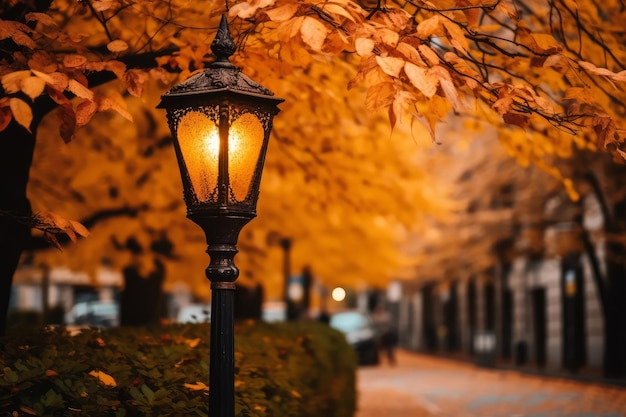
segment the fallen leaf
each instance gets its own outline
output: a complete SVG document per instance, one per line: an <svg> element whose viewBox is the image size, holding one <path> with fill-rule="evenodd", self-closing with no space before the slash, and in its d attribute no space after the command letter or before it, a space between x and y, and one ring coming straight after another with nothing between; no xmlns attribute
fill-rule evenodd
<svg viewBox="0 0 626 417"><path fill-rule="evenodd" d="M118 385L117 384L113 377L101 371L94 370L89 373L89 375L95 377L106 386L112 387L116 387Z"/></svg>

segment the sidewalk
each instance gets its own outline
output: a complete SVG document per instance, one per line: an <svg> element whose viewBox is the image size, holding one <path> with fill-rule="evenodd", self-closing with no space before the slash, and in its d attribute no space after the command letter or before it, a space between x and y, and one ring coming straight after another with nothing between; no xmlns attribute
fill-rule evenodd
<svg viewBox="0 0 626 417"><path fill-rule="evenodd" d="M626 417L626 389L603 384L582 382L559 378L555 375L549 377L500 368L482 368L468 362L398 350L397 355L397 366L390 366L384 362L380 366L358 368L358 409L355 417L554 417Z"/></svg>
<svg viewBox="0 0 626 417"><path fill-rule="evenodd" d="M626 387L626 378L607 378L602 375L602 370L594 368L581 368L578 372L574 373L561 369L552 369L545 367L539 367L533 364L516 365L508 361L500 360L496 360L494 365L489 367L484 367L487 369L491 368L510 371L514 371L530 375L559 379L566 379L586 383L593 383L619 387ZM466 354L446 354L436 353L414 352L416 353L439 358L453 360L475 365L478 363L477 358Z"/></svg>

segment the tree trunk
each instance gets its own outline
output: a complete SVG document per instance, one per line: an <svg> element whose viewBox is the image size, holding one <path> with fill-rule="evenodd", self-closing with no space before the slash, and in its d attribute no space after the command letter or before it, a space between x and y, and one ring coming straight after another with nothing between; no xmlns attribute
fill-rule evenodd
<svg viewBox="0 0 626 417"><path fill-rule="evenodd" d="M16 269L22 253L29 244L30 236L30 225L19 221L22 217L28 218L31 214L30 204L26 196L26 191L35 143L35 131L29 132L14 121L0 134L0 185L0 336L5 334L7 324L6 322L13 278Z"/></svg>
<svg viewBox="0 0 626 417"><path fill-rule="evenodd" d="M613 241L611 237L626 232L626 197L622 197L620 201L608 203L603 189L598 178L593 171L587 171L586 178L600 205L604 222L604 231L606 236L604 263L606 267L606 274L603 278L594 247L586 230L582 229L583 244L591 262L593 276L598 292L604 315L604 349L603 366L604 376L610 378L626 376L626 333L623 329L626 317L626 248L622 243ZM626 171L624 166L610 162L605 162L606 176L609 181L619 182L618 178L622 178ZM617 195L616 190L609 190L606 195ZM582 227L582 216L580 221Z"/></svg>
<svg viewBox="0 0 626 417"><path fill-rule="evenodd" d="M606 377L626 377L626 332L623 327L626 322L626 248L620 242L612 242L610 235L606 247L606 265L608 289L607 294L607 304L605 312L605 349L604 372ZM618 233L626 230L626 199L614 206L613 214L616 221L614 222L615 230L610 230L611 233Z"/></svg>
<svg viewBox="0 0 626 417"><path fill-rule="evenodd" d="M121 295L120 324L123 326L140 326L152 324L158 324L162 316L163 302L163 296L162 285L165 275L165 268L163 264L160 260L156 259L154 262L155 268L146 277L142 277L137 267L132 265L124 268L123 273L125 284L125 288Z"/></svg>

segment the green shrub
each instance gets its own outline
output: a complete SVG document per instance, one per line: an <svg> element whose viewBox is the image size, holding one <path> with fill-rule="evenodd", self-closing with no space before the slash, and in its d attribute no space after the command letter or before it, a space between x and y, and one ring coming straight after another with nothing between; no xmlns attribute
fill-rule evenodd
<svg viewBox="0 0 626 417"><path fill-rule="evenodd" d="M64 328L41 331L14 330L0 341L0 416L128 416L207 416L208 391L203 384L208 384L209 342L209 325L202 323L148 328L88 329L72 337ZM269 324L252 321L236 323L235 374L237 416L351 417L355 409L355 383L356 359L353 351L339 332L317 323L291 323Z"/></svg>

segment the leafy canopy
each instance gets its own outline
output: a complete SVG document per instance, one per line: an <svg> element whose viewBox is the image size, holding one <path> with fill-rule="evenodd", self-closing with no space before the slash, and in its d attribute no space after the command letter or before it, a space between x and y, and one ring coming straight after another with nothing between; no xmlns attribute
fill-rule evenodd
<svg viewBox="0 0 626 417"><path fill-rule="evenodd" d="M428 153L399 136L428 137L435 142L451 139L438 137L439 125L450 112L496 125L502 146L522 164L536 163L558 177L549 160L570 157L573 148L608 151L622 159L625 134L623 126L626 36L621 26L626 12L621 2L563 1L462 0L377 2L257 0L225 2L152 1L84 0L79 2L59 0L43 11L25 14L25 21L3 20L0 25L4 48L0 74L5 96L0 99L0 130L13 120L32 130L38 104L46 97L58 106L56 125L65 143L84 132L85 146L105 150L108 169L106 175L81 175L80 167L71 174L73 185L84 192L95 183L125 191L110 200L110 205L173 208L173 186L167 185L168 195L156 204L148 197L138 199L115 171L132 177L135 188L148 171L152 180L175 177L175 167L135 156L153 145L141 141L165 136L160 115L151 113L158 94L205 65L219 16L226 11L240 48L233 60L249 75L286 99L275 125L275 137L267 163L259 212L262 225L242 237L242 247L258 248L271 230L287 230L323 260L315 266L325 276L346 274L369 282L389 276L401 263L396 257L397 225L414 226L416 212L435 213L451 209L448 190L439 191L437 180L429 176ZM180 230L157 216L139 228L147 236ZM136 121L135 128L123 127L113 139L107 131L97 135L108 124L124 126L120 118ZM354 268L363 259L379 259L378 266ZM261 258L249 257L251 266L261 267ZM119 116L95 116L110 109ZM350 241L337 241L336 235L353 236ZM103 81L114 78L119 82L100 87ZM295 265L311 258L310 250ZM5 1L3 12L16 5ZM388 125L397 134L391 139ZM82 167L95 165L78 160Z"/></svg>

